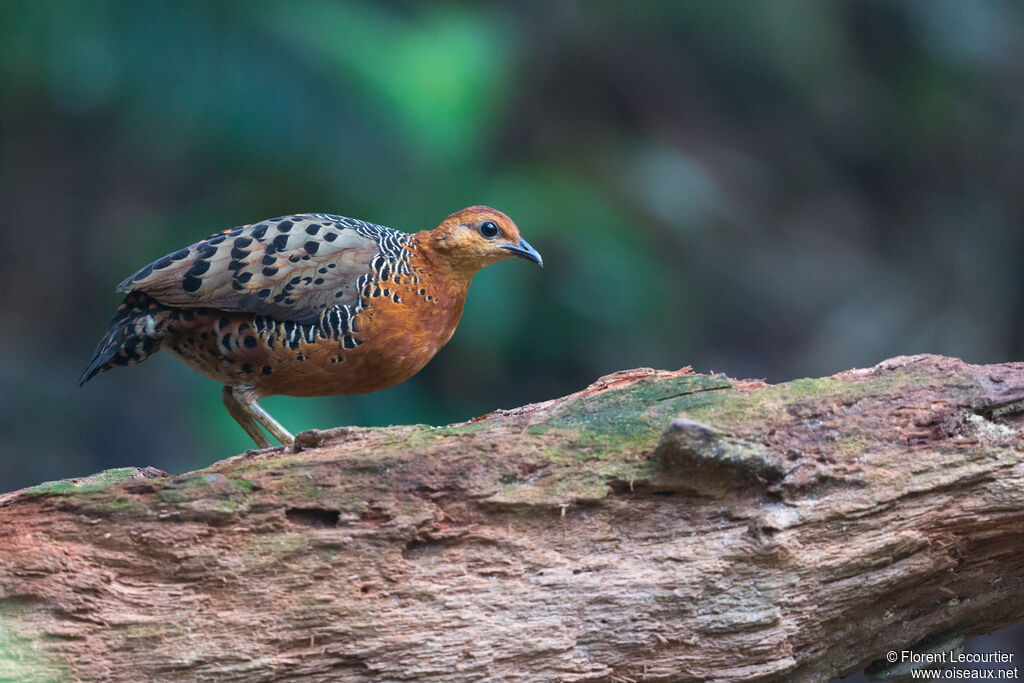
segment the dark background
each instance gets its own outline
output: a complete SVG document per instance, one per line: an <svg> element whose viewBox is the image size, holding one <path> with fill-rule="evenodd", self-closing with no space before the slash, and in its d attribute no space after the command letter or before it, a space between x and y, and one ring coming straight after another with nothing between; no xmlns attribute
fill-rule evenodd
<svg viewBox="0 0 1024 683"><path fill-rule="evenodd" d="M176 473L200 467L252 445L221 407L218 387L161 353L145 364L100 375L80 391L77 380L119 299L112 289L126 274L166 253L230 226L296 211L336 212L411 231L432 227L457 208L483 202L509 213L546 260L543 271L521 261L502 263L476 276L462 324L451 343L414 380L376 395L319 399L271 398L264 405L291 430L347 424L444 423L575 391L604 373L639 366L709 370L776 381L829 374L903 353L940 352L982 364L1024 357L1024 200L1024 12L1018 3L977 0L864 1L600 2L133 2L0 2L0 289L4 299L0 341L0 491L120 465L153 465Z"/></svg>

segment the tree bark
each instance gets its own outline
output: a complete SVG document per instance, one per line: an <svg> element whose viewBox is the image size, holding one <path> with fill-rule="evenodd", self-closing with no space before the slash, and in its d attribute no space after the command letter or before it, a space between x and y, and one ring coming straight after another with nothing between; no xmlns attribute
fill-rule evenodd
<svg viewBox="0 0 1024 683"><path fill-rule="evenodd" d="M934 355L894 358L873 368L775 385L691 373L636 370L608 376L577 394L445 427L342 428L301 434L295 448L249 452L182 476L131 467L0 495L0 670L38 680L283 680L766 681L824 680L858 671L886 654L923 641L983 633L1024 620L1024 363L978 366Z"/></svg>

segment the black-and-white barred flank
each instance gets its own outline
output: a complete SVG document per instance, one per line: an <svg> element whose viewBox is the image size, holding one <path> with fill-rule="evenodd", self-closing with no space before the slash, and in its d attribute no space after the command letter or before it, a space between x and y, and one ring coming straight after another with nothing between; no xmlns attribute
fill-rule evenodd
<svg viewBox="0 0 1024 683"><path fill-rule="evenodd" d="M408 256L408 245L412 236L407 233L391 228L356 219L329 214L313 214L314 217L352 229L362 236L374 239L380 247L381 251L379 258L384 260L384 265L394 269L395 273L402 275L409 275ZM387 279L388 275L380 274L381 279ZM375 270L381 270L377 267L377 260L374 261Z"/></svg>
<svg viewBox="0 0 1024 683"><path fill-rule="evenodd" d="M322 312L319 323L305 324L289 321L280 321L264 316L256 316L253 320L253 328L271 350L279 343L292 349L297 349L301 343L309 344L322 339L330 339L341 342L344 349L351 349L363 343L355 335L354 317L362 308L361 303L354 306L334 306Z"/></svg>

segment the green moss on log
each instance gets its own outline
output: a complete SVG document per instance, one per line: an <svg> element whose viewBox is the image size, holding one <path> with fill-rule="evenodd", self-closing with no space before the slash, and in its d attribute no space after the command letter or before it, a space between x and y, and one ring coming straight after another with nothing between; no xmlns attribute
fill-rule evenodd
<svg viewBox="0 0 1024 683"><path fill-rule="evenodd" d="M136 468L120 468L82 479L49 482L23 491L23 495L53 498L96 515L135 515L145 511L187 518L207 518L213 523L225 523L257 503L298 507L311 506L356 515L371 514L375 491L394 490L408 492L409 499L385 514L414 520L425 503L412 492L452 488L468 490L472 496L498 505L555 507L605 497L612 482L649 482L659 470L653 454L667 425L677 416L709 424L727 436L756 437L770 425L785 422L789 415L834 409L838 405L850 405L867 396L897 395L908 387L936 382L936 377L920 373L911 364L853 382L849 378L801 379L778 385L738 383L722 375L643 376L617 388L570 397L534 412L526 410L490 416L475 422L434 428L422 425L369 429L349 428L313 433L301 453L269 451L234 458L187 476L148 478L141 494L128 485L139 478ZM873 436L855 425L838 436L841 452L853 456L871 446ZM971 386L968 375L943 378L944 384ZM424 455L442 464L439 472L423 467ZM148 493L156 494L156 506L135 498Z"/></svg>

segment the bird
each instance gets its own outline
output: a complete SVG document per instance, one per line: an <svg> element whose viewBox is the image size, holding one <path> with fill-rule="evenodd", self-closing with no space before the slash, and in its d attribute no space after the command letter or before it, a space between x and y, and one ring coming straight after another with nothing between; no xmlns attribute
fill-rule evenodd
<svg viewBox="0 0 1024 683"><path fill-rule="evenodd" d="M151 262L120 283L117 290L126 293L79 381L79 387L104 370L140 362L164 348L191 369L224 385L221 398L228 412L261 449L273 446L268 434L285 446L294 444L294 436L257 403L271 395L316 396L371 393L399 384L419 372L450 339L458 325L472 278L480 269L514 256L543 266L542 256L520 235L517 225L504 213L486 206L472 206L451 214L434 229L410 233L356 219L324 213L302 213L269 219L223 231Z"/></svg>

